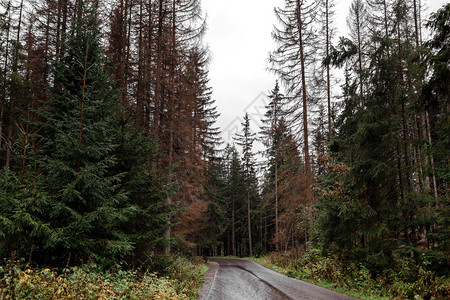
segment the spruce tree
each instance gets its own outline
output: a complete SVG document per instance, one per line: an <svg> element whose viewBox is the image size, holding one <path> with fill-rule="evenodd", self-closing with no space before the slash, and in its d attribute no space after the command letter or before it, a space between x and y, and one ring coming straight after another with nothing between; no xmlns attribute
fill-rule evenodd
<svg viewBox="0 0 450 300"><path fill-rule="evenodd" d="M159 257L168 242L163 236L168 227L167 218L174 214L174 210L166 202L167 197L175 191L167 188L166 183L169 170L162 170L156 171L162 156L153 138L145 134L142 128L134 128L132 118L128 117L124 120L120 119L116 133L118 146L115 150L117 161L116 165L109 170L111 174L123 174L121 181L121 187L127 194L127 200L119 204L126 213L126 218L122 219L118 226L126 235L129 241L133 243L134 249L127 258L127 262L134 265L141 265L147 262L151 263L150 267L158 267Z"/></svg>
<svg viewBox="0 0 450 300"><path fill-rule="evenodd" d="M247 204L248 199L247 194L248 187L246 183L246 178L244 172L244 167L241 162L238 152L234 144L228 150L227 156L228 164L227 186L228 186L226 195L231 205L230 209L231 219L230 237L231 239L231 254L234 256L244 256L247 252L249 243L248 238L248 226L246 226L248 213Z"/></svg>
<svg viewBox="0 0 450 300"><path fill-rule="evenodd" d="M54 257L71 257L77 259L85 258L93 254L113 258L129 253L134 247L123 232L117 226L126 220L128 206L122 205L127 199L126 193L118 188L124 175L111 172L112 168L118 164L115 154L117 148L116 121L118 114L117 100L120 94L118 90L113 88L113 83L104 64L96 9L93 3L79 1L76 16L72 23L71 33L66 37L65 52L52 64L52 75L56 84L49 91L50 97L45 109L39 110L39 114L43 119L42 152L39 158L39 165L46 179L45 188L51 198L53 208L50 217L50 223L54 230L52 237L53 244L48 247Z"/></svg>
<svg viewBox="0 0 450 300"><path fill-rule="evenodd" d="M252 217L251 209L252 205L250 200L254 198L255 193L254 193L256 182L256 176L254 167L255 161L254 156L252 151L253 143L255 140L255 133L251 132L250 124L250 120L247 112L244 117L244 121L241 125L243 126L242 130L243 130L242 134L238 133L236 136L237 144L242 147L243 159L244 176L244 180L246 185L247 203L247 226L248 234L249 252L250 256L253 256L252 233L252 225L251 221Z"/></svg>

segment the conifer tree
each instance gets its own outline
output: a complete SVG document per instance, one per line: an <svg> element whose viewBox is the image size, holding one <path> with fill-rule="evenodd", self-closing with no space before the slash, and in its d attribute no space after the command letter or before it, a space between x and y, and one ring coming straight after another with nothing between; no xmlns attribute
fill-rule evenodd
<svg viewBox="0 0 450 300"><path fill-rule="evenodd" d="M270 54L269 61L271 64L271 70L278 75L287 88L286 92L289 96L291 100L290 105L290 116L285 119L291 127L301 130L301 135L298 131L298 138L302 140L304 160L307 173L312 177L309 145L309 124L308 115L311 108L311 104L317 102L316 91L314 90L315 70L315 65L319 60L316 55L318 42L315 30L315 21L317 17L318 9L321 2L315 2L307 3L307 1L297 0L286 0L283 8L276 8L275 13L280 24L280 26L275 27L272 35L277 44L277 49Z"/></svg>
<svg viewBox="0 0 450 300"><path fill-rule="evenodd" d="M240 125L242 125L242 133L237 133L235 138L238 145L242 147L244 174L244 180L246 185L247 203L247 224L248 234L249 252L250 256L253 256L252 238L251 209L251 199L254 198L254 193L256 181L255 174L254 166L255 162L254 156L252 151L253 143L255 140L255 133L251 132L250 124L250 120L247 112L244 117L244 122Z"/></svg>
<svg viewBox="0 0 450 300"><path fill-rule="evenodd" d="M350 36L351 40L356 47L357 51L357 58L354 64L355 68L357 71L359 90L359 94L361 98L364 94L365 78L365 68L367 65L365 61L365 50L367 47L367 37L368 15L365 3L363 0L353 0L351 4L349 15L347 19L347 24L350 31Z"/></svg>
<svg viewBox="0 0 450 300"><path fill-rule="evenodd" d="M157 166L162 156L153 138L147 135L142 127L134 128L135 122L128 116L127 119L118 121L116 132L117 147L114 152L117 158L117 163L111 168L110 173L115 174L123 174L121 181L121 187L127 194L127 201L120 204L120 209L125 209L126 217L118 225L133 245L133 250L127 258L128 263L142 265L150 258L154 260L156 256L162 253L169 241L165 240L164 234L167 229L167 218L172 217L175 213L172 207L166 206L166 198L175 191L166 187L167 177L171 175L169 170L157 170Z"/></svg>
<svg viewBox="0 0 450 300"><path fill-rule="evenodd" d="M265 196L270 195L272 196L268 198L274 198L274 202L273 205L275 209L275 215L274 219L275 223L275 236L278 236L279 232L278 226L279 224L279 184L278 175L279 165L278 167L279 159L279 139L278 135L279 131L277 131L279 120L283 118L285 113L283 111L283 105L285 101L284 96L280 92L278 81L276 84L269 97L272 100L266 108L267 110L265 114L266 119L261 120L264 125L260 134L263 143L267 149L265 155L267 158L269 167L266 171L266 175L267 185L273 185L270 187L266 187L264 194ZM278 251L279 246L278 241L275 245ZM265 201L269 203L269 200Z"/></svg>
<svg viewBox="0 0 450 300"><path fill-rule="evenodd" d="M218 256L231 255L230 245L231 245L230 233L231 229L231 206L232 204L227 196L227 191L228 187L227 182L228 178L227 169L228 166L226 158L228 149L225 149L222 156L212 156L208 165L208 181L205 186L205 193L204 197L210 201L206 215L205 228L197 233L197 238L193 240L196 242L199 255L207 255Z"/></svg>
<svg viewBox="0 0 450 300"><path fill-rule="evenodd" d="M127 211L132 208L123 205L127 199L125 192L118 187L124 175L110 172L118 163L115 154L117 143L115 119L118 115L117 100L120 94L114 87L107 70L103 68L104 64L96 9L92 3L79 1L76 16L71 25L71 34L67 36L64 55L60 56L58 60L53 62L52 71L56 84L50 91L50 99L45 110L41 109L38 114L45 120L42 124L44 130L41 134L42 152L39 159L39 165L45 177L45 189L51 198L53 208L50 218L50 223L54 231L52 235L53 242L50 253L56 256L71 257L76 260L95 254L112 258L125 255L134 248L131 242L118 225L127 219Z"/></svg>

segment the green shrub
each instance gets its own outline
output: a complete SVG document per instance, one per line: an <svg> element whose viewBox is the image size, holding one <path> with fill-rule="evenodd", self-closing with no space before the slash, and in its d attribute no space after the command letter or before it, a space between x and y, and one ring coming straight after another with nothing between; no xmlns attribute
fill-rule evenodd
<svg viewBox="0 0 450 300"><path fill-rule="evenodd" d="M339 255L332 253L324 255L317 249L311 249L300 258L296 260L291 260L291 255L270 254L258 261L275 265L282 269L282 273L304 280L309 280L315 282L330 282L332 287L345 289L346 291L362 293L371 297L378 296L392 297L396 299L444 299L450 296L450 282L448 276L438 276L435 271L435 267L431 267L435 260L441 257L435 253L419 251L411 257L411 251L407 256L405 250L395 253L388 267L383 267L387 262L383 256L376 256L370 267L352 260L343 260ZM376 270L375 276L371 268Z"/></svg>
<svg viewBox="0 0 450 300"><path fill-rule="evenodd" d="M118 266L105 271L101 265L91 262L82 266L66 269L61 272L46 268L38 268L34 269L14 263L0 267L0 295L2 299L76 299L80 298L87 299L195 299L202 284L202 279L208 268L201 264L194 264L185 258L177 258L169 269L170 277L162 277L153 272L139 272L131 270L125 270Z"/></svg>

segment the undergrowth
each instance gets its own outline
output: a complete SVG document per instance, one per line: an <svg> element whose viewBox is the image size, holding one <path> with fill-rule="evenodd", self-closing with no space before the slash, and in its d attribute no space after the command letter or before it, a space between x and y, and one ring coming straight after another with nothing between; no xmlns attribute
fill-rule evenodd
<svg viewBox="0 0 450 300"><path fill-rule="evenodd" d="M106 270L99 264L91 262L79 267L73 267L65 269L59 272L48 268L30 268L24 264L14 261L0 267L0 293L1 299L98 299L196 299L201 286L204 275L209 268L204 264L179 257L175 259L167 271L168 276L164 277L150 271L142 272L123 269L117 266Z"/></svg>
<svg viewBox="0 0 450 300"><path fill-rule="evenodd" d="M376 276L362 264L351 261L345 261L339 258L337 254L322 255L319 250L312 249L298 258L291 253L272 253L264 257L255 260L272 268L279 272L291 277L305 280L362 298L369 299L381 299L385 298L396 299L412 299L416 300L423 299L448 299L450 295L450 281L448 276L438 276L427 268L428 262L418 263L412 259L398 256L394 256L394 262L392 266Z"/></svg>

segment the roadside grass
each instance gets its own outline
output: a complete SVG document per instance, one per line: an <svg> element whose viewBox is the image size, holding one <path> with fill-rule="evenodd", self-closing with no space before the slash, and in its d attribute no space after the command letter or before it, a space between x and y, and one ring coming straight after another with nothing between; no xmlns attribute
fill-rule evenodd
<svg viewBox="0 0 450 300"><path fill-rule="evenodd" d="M18 262L9 263L5 266L0 266L0 299L7 299L92 299L196 299L203 283L203 279L208 269L208 265L198 261L177 257L167 271L168 276L160 276L153 272L143 271L125 270L118 266L105 270L101 265L91 262L82 266L65 269L61 272L47 268L30 268L26 265Z"/></svg>
<svg viewBox="0 0 450 300"><path fill-rule="evenodd" d="M252 257L245 258L254 261L279 273L283 274L289 277L294 278L325 288L344 294L357 298L361 299L374 300L385 299L387 298L376 295L369 294L370 291L365 291L365 292L349 290L345 288L339 287L331 282L327 280L313 280L306 278L299 273L292 269L288 268L284 268L272 263L268 262L267 257L262 257L258 258Z"/></svg>
<svg viewBox="0 0 450 300"><path fill-rule="evenodd" d="M412 299L416 300L427 299L447 299L450 295L450 281L448 276L438 276L410 259L396 258L396 265L374 278L368 269L353 262L344 262L339 260L336 255L322 256L317 250L312 250L299 257L290 253L272 253L260 258L248 258L287 276L295 278L361 299L397 299Z"/></svg>

